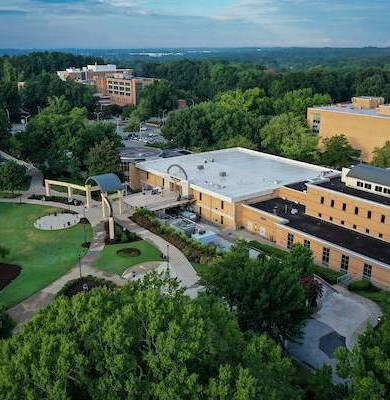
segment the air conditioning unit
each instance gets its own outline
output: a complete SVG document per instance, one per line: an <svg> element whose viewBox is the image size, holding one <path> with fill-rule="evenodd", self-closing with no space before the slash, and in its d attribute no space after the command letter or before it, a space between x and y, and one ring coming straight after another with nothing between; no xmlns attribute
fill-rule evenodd
<svg viewBox="0 0 390 400"><path fill-rule="evenodd" d="M220 177L226 177L227 175L226 171L221 171L219 174Z"/></svg>
<svg viewBox="0 0 390 400"><path fill-rule="evenodd" d="M204 165L198 165L197 168L199 170L204 170Z"/></svg>

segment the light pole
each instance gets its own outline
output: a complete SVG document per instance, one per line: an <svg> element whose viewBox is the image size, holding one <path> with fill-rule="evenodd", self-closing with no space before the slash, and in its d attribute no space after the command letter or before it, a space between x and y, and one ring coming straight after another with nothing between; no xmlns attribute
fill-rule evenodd
<svg viewBox="0 0 390 400"><path fill-rule="evenodd" d="M79 271L80 280L82 277L81 262L81 255L79 251L78 257Z"/></svg>
<svg viewBox="0 0 390 400"><path fill-rule="evenodd" d="M167 267L169 273L170 265L169 250L169 244L167 244L167 251L166 255L167 259Z"/></svg>

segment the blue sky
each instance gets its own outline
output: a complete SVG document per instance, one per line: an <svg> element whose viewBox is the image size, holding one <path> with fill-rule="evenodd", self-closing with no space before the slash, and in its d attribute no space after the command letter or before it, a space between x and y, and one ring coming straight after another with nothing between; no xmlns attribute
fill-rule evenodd
<svg viewBox="0 0 390 400"><path fill-rule="evenodd" d="M291 46L332 46L337 47L390 46L390 0L119 0L0 0L0 48L44 48L69 47L114 48L177 47Z"/></svg>

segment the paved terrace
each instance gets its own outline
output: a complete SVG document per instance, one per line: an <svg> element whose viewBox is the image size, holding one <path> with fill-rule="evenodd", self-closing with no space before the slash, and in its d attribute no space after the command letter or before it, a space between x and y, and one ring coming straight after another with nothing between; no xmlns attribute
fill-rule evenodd
<svg viewBox="0 0 390 400"><path fill-rule="evenodd" d="M251 206L258 209L282 217L290 221L285 225L336 245L371 258L380 262L390 265L390 244L385 242L324 221L305 214L305 207L290 201L279 198L253 204ZM295 215L290 212L294 209L298 211Z"/></svg>

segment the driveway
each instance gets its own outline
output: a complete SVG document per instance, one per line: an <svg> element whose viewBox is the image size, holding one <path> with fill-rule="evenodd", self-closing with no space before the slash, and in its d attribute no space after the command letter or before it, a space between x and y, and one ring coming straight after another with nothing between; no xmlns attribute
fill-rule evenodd
<svg viewBox="0 0 390 400"><path fill-rule="evenodd" d="M336 367L335 351L337 347L345 346L349 349L352 349L359 335L364 331L368 324L375 326L378 321L378 317L382 315L380 308L373 302L352 293L339 285L336 289L326 285L320 308L307 322L303 330L303 337L298 342L289 342L287 348L290 354L295 358L304 364L316 369L326 364Z"/></svg>

